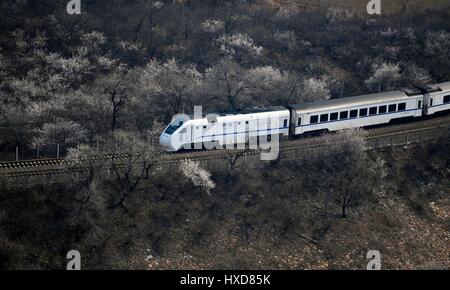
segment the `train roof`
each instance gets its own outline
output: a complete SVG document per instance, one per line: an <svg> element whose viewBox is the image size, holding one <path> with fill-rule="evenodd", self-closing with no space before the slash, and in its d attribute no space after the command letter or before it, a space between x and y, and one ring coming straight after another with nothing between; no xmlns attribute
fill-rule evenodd
<svg viewBox="0 0 450 290"><path fill-rule="evenodd" d="M296 110L297 112L302 113L313 111L340 109L348 107L369 105L379 103L404 100L416 96L421 95L426 91L429 93L445 91L450 91L450 81L448 82L434 84L418 88L399 90L379 93L354 96L342 98L319 101L308 103L296 104L287 106ZM281 111L285 111L288 109L283 106L272 106L270 107L255 107L242 109L234 111L222 111L214 113L219 117L232 116L237 116L249 114L266 113ZM194 116L190 116L192 120Z"/></svg>
<svg viewBox="0 0 450 290"><path fill-rule="evenodd" d="M217 122L222 122L245 121L257 118L265 118L272 117L289 116L289 111L287 107L279 106L275 107L269 107L263 108L255 107L253 108L240 110L233 113L226 113L222 112L218 113L205 114L205 117L198 119L194 119L193 116L189 116L191 122L198 124Z"/></svg>
<svg viewBox="0 0 450 290"><path fill-rule="evenodd" d="M405 99L412 96L421 94L411 90L407 91L395 90L397 91L383 92L384 93L371 94L349 97L319 101L311 103L300 104L290 106L297 111L305 111L324 110L341 109L347 107L368 105L376 103L386 102L400 100Z"/></svg>
<svg viewBox="0 0 450 290"><path fill-rule="evenodd" d="M217 114L221 116L233 115L252 114L257 113L261 113L278 111L282 111L287 110L287 108L283 106L271 106L269 107L255 107L249 108L239 109L235 111L221 111Z"/></svg>
<svg viewBox="0 0 450 290"><path fill-rule="evenodd" d="M436 89L441 89L443 91L450 91L450 82L442 82L444 83L432 84L434 85L429 85L429 87Z"/></svg>

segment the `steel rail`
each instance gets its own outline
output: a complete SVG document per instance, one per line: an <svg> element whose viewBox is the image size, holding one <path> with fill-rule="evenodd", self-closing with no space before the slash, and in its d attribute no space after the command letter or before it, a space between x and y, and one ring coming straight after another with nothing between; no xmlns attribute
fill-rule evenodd
<svg viewBox="0 0 450 290"><path fill-rule="evenodd" d="M0 177L16 177L66 173L69 171L82 171L94 167L104 167L104 162L110 161L114 159L115 165L120 165L122 159L124 163L130 158L130 154L105 154L101 155L95 155L82 159L77 162L63 158L57 158L4 162L0 162ZM415 133L419 133L435 129L450 128L450 116L445 116L422 120L410 123L405 123L367 129L366 141L370 141L390 137L400 136ZM191 159L195 161L204 161L227 158L234 155L251 156L260 154L264 150L232 149L223 149L221 150L216 150L174 153L167 153L163 154L159 157L158 164L163 165L177 164L187 159ZM332 145L333 142L324 143L324 136L317 136L305 138L302 137L291 140L280 142L280 152L287 152L302 149L304 150L320 148ZM94 162L99 165L93 165Z"/></svg>

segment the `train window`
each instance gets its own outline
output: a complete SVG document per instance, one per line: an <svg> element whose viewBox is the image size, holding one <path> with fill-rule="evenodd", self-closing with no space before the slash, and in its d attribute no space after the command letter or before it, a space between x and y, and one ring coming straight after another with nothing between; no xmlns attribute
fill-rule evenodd
<svg viewBox="0 0 450 290"><path fill-rule="evenodd" d="M422 102L420 99L418 102L418 108L422 108Z"/></svg>
<svg viewBox="0 0 450 290"><path fill-rule="evenodd" d="M320 122L327 122L328 120L328 114L322 114L320 117Z"/></svg>
<svg viewBox="0 0 450 290"><path fill-rule="evenodd" d="M380 114L385 113L386 113L387 109L387 106L385 105L379 107L379 112Z"/></svg>
<svg viewBox="0 0 450 290"><path fill-rule="evenodd" d="M207 127L208 126L203 126L203 129L206 129Z"/></svg>
<svg viewBox="0 0 450 290"><path fill-rule="evenodd" d="M369 110L369 115L373 115L377 114L377 107L371 107Z"/></svg>
<svg viewBox="0 0 450 290"><path fill-rule="evenodd" d="M406 109L406 103L399 103L398 106L398 111L402 111Z"/></svg>
<svg viewBox="0 0 450 290"><path fill-rule="evenodd" d="M249 124L249 121L246 121L246 124Z"/></svg>
<svg viewBox="0 0 450 290"><path fill-rule="evenodd" d="M315 115L310 117L310 122L311 124L316 123L318 123L318 115Z"/></svg>
<svg viewBox="0 0 450 290"><path fill-rule="evenodd" d="M180 121L178 126L173 124L172 124L166 128L167 129L163 132L169 135L171 135L181 127L183 123L184 122Z"/></svg>
<svg viewBox="0 0 450 290"><path fill-rule="evenodd" d="M430 107L434 106L433 105L433 100L434 99L430 98Z"/></svg>
<svg viewBox="0 0 450 290"><path fill-rule="evenodd" d="M223 127L226 127L226 123L223 123Z"/></svg>
<svg viewBox="0 0 450 290"><path fill-rule="evenodd" d="M368 110L367 108L362 108L364 109L360 109L359 114L360 118L362 116L367 116Z"/></svg>
<svg viewBox="0 0 450 290"><path fill-rule="evenodd" d="M395 112L397 109L397 105L395 104L391 104L393 105L389 105L389 112Z"/></svg>
<svg viewBox="0 0 450 290"><path fill-rule="evenodd" d="M350 113L350 118L354 118L358 116L358 110L351 110Z"/></svg>
<svg viewBox="0 0 450 290"><path fill-rule="evenodd" d="M340 119L347 119L348 117L348 111L342 111L344 112L340 112Z"/></svg>
<svg viewBox="0 0 450 290"><path fill-rule="evenodd" d="M301 124L301 117L299 117L297 121L297 125L300 126Z"/></svg>
<svg viewBox="0 0 450 290"><path fill-rule="evenodd" d="M286 118L283 123L283 127L287 127L288 120Z"/></svg>
<svg viewBox="0 0 450 290"><path fill-rule="evenodd" d="M450 95L446 95L448 96L444 96L443 101L443 103L450 103Z"/></svg>
<svg viewBox="0 0 450 290"><path fill-rule="evenodd" d="M331 113L330 115L330 119L331 121L339 119L338 118L338 113L337 112L335 113Z"/></svg>

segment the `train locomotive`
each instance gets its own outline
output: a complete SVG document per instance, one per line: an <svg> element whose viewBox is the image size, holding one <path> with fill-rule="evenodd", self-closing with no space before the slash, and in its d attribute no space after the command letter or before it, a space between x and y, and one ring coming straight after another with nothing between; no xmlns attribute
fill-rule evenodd
<svg viewBox="0 0 450 290"><path fill-rule="evenodd" d="M160 143L166 151L177 151L184 149L203 148L205 144L215 144L221 146L244 144L252 138L268 138L275 135L283 137L294 137L316 132L335 131L346 129L386 124L395 120L433 115L439 112L450 110L450 82L445 82L412 89L398 90L380 93L349 97L296 105L289 105L285 107L256 108L229 115L209 115L203 118L191 118L186 115L177 115L165 129L160 137Z"/></svg>

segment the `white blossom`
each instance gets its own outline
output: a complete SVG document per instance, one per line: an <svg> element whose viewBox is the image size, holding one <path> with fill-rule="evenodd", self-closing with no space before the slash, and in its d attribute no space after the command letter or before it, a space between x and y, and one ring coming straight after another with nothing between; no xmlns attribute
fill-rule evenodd
<svg viewBox="0 0 450 290"><path fill-rule="evenodd" d="M76 142L81 140L85 137L87 133L85 129L79 124L72 121L68 121L59 119L52 123L45 123L39 131L39 136L34 139L32 143L34 147L47 144L60 143L67 143Z"/></svg>
<svg viewBox="0 0 450 290"><path fill-rule="evenodd" d="M400 73L400 68L398 64L388 63L381 63L383 64L373 66L373 74L370 78L365 81L366 84L370 89L379 91L384 90L388 90L394 88L395 82L399 80L401 76Z"/></svg>
<svg viewBox="0 0 450 290"><path fill-rule="evenodd" d="M315 78L311 77L312 78L308 78L303 81L302 86L303 100L306 102L311 102L319 100L326 100L330 98L330 91L328 87L327 81L324 79Z"/></svg>
<svg viewBox="0 0 450 290"><path fill-rule="evenodd" d="M400 32L401 31L397 29L393 29L393 28L389 26L387 29L380 31L380 35L384 37L393 37L399 34Z"/></svg>
<svg viewBox="0 0 450 290"><path fill-rule="evenodd" d="M406 67L403 72L403 79L405 79L407 85L410 86L422 86L426 85L430 83L432 79L431 76L428 71L423 68L419 67L415 64L414 63L407 66Z"/></svg>
<svg viewBox="0 0 450 290"><path fill-rule="evenodd" d="M139 79L140 87L143 94L153 102L163 103L165 114L172 115L179 113L184 109L184 104L190 99L196 97L198 91L202 84L203 76L196 68L194 65L187 65L179 64L174 58L163 63L156 60L151 60L144 69Z"/></svg>
<svg viewBox="0 0 450 290"><path fill-rule="evenodd" d="M326 15L327 19L332 23L342 22L347 21L353 17L354 17L354 13L347 9L335 7L333 7L328 9Z"/></svg>
<svg viewBox="0 0 450 290"><path fill-rule="evenodd" d="M275 15L275 19L282 20L288 20L292 18L297 12L293 9L289 7L286 7L280 6L276 14Z"/></svg>
<svg viewBox="0 0 450 290"><path fill-rule="evenodd" d="M82 164L84 160L86 160L88 155L90 155L92 150L89 146L89 145L84 144L80 144L77 148L70 148L67 150L66 159L69 163L72 163L72 165L80 165Z"/></svg>
<svg viewBox="0 0 450 290"><path fill-rule="evenodd" d="M164 5L164 3L160 1L157 1L152 3L153 8L157 9L157 10L161 9Z"/></svg>
<svg viewBox="0 0 450 290"><path fill-rule="evenodd" d="M207 19L209 20L205 20L201 25L202 29L207 32L216 32L222 30L224 27L224 22L219 20L211 19Z"/></svg>
<svg viewBox="0 0 450 290"><path fill-rule="evenodd" d="M274 81L281 80L283 76L279 69L275 68L271 66L263 66L261 67L256 67L249 70L249 77L253 79L258 80L258 82L263 83L269 81Z"/></svg>
<svg viewBox="0 0 450 290"><path fill-rule="evenodd" d="M237 52L242 51L249 53L250 55L257 56L261 55L264 47L259 46L254 43L254 40L247 35L242 33L237 33L232 35L223 35L216 40L218 44L220 49L225 55L232 56L236 54Z"/></svg>
<svg viewBox="0 0 450 290"><path fill-rule="evenodd" d="M81 39L84 46L90 47L95 49L105 44L107 39L103 33L97 31L93 31L82 35Z"/></svg>
<svg viewBox="0 0 450 290"><path fill-rule="evenodd" d="M122 50L127 51L138 51L140 50L139 46L135 43L133 43L125 41L120 41L119 44L119 46Z"/></svg>
<svg viewBox="0 0 450 290"><path fill-rule="evenodd" d="M118 60L109 58L104 56L98 56L96 61L99 67L104 70L109 70L111 69L118 64Z"/></svg>
<svg viewBox="0 0 450 290"><path fill-rule="evenodd" d="M180 167L182 174L194 184L194 185L203 188L209 195L211 190L215 188L215 183L211 179L211 174L204 169L200 167L199 163L188 159L187 159L182 162Z"/></svg>

